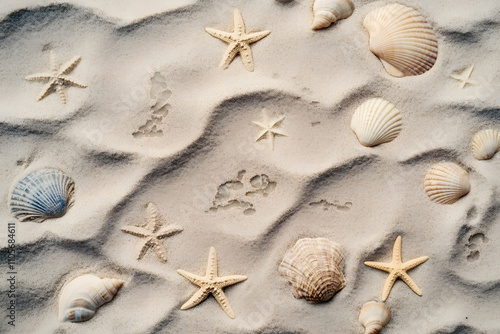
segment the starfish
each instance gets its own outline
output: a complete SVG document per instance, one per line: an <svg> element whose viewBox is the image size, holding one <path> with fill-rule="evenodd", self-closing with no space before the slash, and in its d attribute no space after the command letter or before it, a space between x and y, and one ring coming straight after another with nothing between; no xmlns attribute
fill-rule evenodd
<svg viewBox="0 0 500 334"><path fill-rule="evenodd" d="M234 319L235 317L228 300L222 289L228 286L238 283L247 279L247 276L242 275L218 276L218 264L216 251L214 247L211 247L209 253L207 267L205 276L201 276L190 273L180 269L177 270L178 273L201 288L191 296L188 301L181 306L181 310L185 310L193 307L199 304L207 298L210 293L212 294L229 317Z"/></svg>
<svg viewBox="0 0 500 334"><path fill-rule="evenodd" d="M257 138L256 142L266 137L271 150L274 150L274 136L288 136L279 130L279 129L274 128L280 125L280 123L284 120L285 116L282 116L275 121L269 122L267 114L264 108L262 111L263 117L263 123L255 121L251 122L258 126L262 129Z"/></svg>
<svg viewBox="0 0 500 334"><path fill-rule="evenodd" d="M143 257L150 248L154 251L158 259L159 259L163 262L167 262L167 250L160 242L160 240L183 231L182 227L175 225L171 225L161 229L163 219L157 208L153 203L149 203L147 207L147 216L145 225L141 226L128 226L121 228L122 231L145 239L142 246L137 259L138 260L142 259Z"/></svg>
<svg viewBox="0 0 500 334"><path fill-rule="evenodd" d="M364 262L365 265L388 272L389 274L384 286L382 297L382 301L385 301L388 297L391 290L397 278L401 278L414 292L420 296L423 294L414 281L409 276L406 271L411 269L419 265L428 260L428 256L420 257L403 263L401 253L401 236L398 236L395 242L393 249L392 261L391 263L371 262Z"/></svg>
<svg viewBox="0 0 500 334"><path fill-rule="evenodd" d="M223 56L223 58L219 66L224 69L228 68L233 59L234 59L239 53L245 67L249 71L254 71L254 64L250 44L258 41L270 34L270 31L261 31L247 34L245 24L241 12L235 8L234 15L234 30L232 33L218 30L211 28L205 28L206 32L212 36L221 40L229 44Z"/></svg>
<svg viewBox="0 0 500 334"><path fill-rule="evenodd" d="M452 74L450 77L460 82L459 86L462 90L467 84L472 85L477 85L477 81L474 80L470 78L474 68L474 65L471 65L469 68L465 69L462 73L458 74Z"/></svg>
<svg viewBox="0 0 500 334"><path fill-rule="evenodd" d="M51 50L50 55L50 62L51 72L39 73L27 76L25 79L29 81L47 81L46 85L44 86L37 99L39 101L46 97L54 89L56 90L63 104L66 104L66 95L63 87L68 84L77 86L85 89L87 86L78 82L74 79L67 76L78 64L81 60L81 56L76 56L64 64L62 65L58 64L55 55L54 51Z"/></svg>

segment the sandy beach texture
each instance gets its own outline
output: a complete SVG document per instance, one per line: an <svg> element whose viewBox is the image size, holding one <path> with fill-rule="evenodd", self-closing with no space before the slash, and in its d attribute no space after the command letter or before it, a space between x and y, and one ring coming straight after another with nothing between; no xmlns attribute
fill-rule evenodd
<svg viewBox="0 0 500 334"><path fill-rule="evenodd" d="M408 272L424 294L418 297L401 279L396 282L386 303L393 315L382 334L500 334L500 153L489 160L476 160L472 154L472 139L479 130L500 128L500 2L493 0L401 0L396 2L415 8L428 20L438 39L438 58L432 69L422 75L397 78L389 75L368 46L368 34L362 24L366 14L391 2L356 0L353 15L319 31L311 30L313 1L238 0L88 1L3 0L0 4L0 129L1 261L0 333L135 333L364 333L358 318L361 306L370 300L380 301L387 273L363 265L365 261L390 262L394 241L401 235L403 261L427 255L429 260ZM327 238L343 246L346 286L329 301L315 305L293 297L289 283L277 272L284 255L300 238ZM31 172L47 168L59 169L75 181L74 204L64 216L40 223L19 221L10 213L10 198L16 183ZM86 273L125 281L112 301L99 308L93 318L83 323L60 322L58 313L60 292L74 278ZM383 98L394 104L401 113L403 129L394 141L373 147L363 147L349 126L355 109L370 98ZM198 288L176 272L177 268L203 276L211 246L217 250L220 276L246 275L248 279L224 289L236 319L228 317L213 297L186 311L180 308ZM454 162L468 171L472 191L450 206L432 202L423 190L426 171L439 162ZM218 66L228 45L206 33L205 27L232 32L234 9L241 11L248 32L271 31L268 36L250 45L256 70L249 72L238 55L225 71ZM151 248L137 261L144 240L120 229L144 224L149 202L155 203L167 226L179 225L184 231L160 240L167 253L164 263ZM29 75L49 71L51 51L61 64L79 55L82 60L66 75L88 87L65 85L66 105L55 91L37 101L45 82L24 80ZM253 122L264 122L264 113L270 122L281 120L275 127L284 134L273 136L273 150L266 138L256 141L262 129ZM451 76L472 67L471 82L462 89ZM15 239L15 262L12 269L8 262L10 239ZM8 296L10 271L15 271L15 297ZM10 324L8 306L15 300L15 327ZM9 238L8 227L15 226L15 236Z"/></svg>

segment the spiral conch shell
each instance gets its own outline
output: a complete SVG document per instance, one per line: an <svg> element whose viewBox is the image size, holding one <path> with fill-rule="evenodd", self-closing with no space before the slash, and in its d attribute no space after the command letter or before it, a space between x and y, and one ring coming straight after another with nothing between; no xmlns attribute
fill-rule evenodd
<svg viewBox="0 0 500 334"><path fill-rule="evenodd" d="M285 254L283 259L279 267L280 274L288 280L291 285L293 294L295 298L303 298L314 304L331 299L335 293L345 287L345 279L343 274L344 258L339 245L325 238L305 238L297 241L293 248L289 249Z"/></svg>
<svg viewBox="0 0 500 334"><path fill-rule="evenodd" d="M476 134L473 140L472 151L473 149L473 156L478 160L487 160L493 157L500 149L500 132L496 130L485 130Z"/></svg>
<svg viewBox="0 0 500 334"><path fill-rule="evenodd" d="M432 168L427 174L425 178L424 187L427 194L433 201L442 204L453 204L461 197L469 193L471 186L469 181L468 174L463 168L454 163L440 163Z"/></svg>
<svg viewBox="0 0 500 334"><path fill-rule="evenodd" d="M380 59L388 73L393 76L398 77L420 75L432 68L437 58L438 44L437 39L431 27L423 16L414 9L398 4L390 4L371 12L366 16L363 25L370 35L369 48Z"/></svg>
<svg viewBox="0 0 500 334"><path fill-rule="evenodd" d="M315 0L313 8L314 15L314 19L311 28L312 30L316 30L328 27L333 23L340 19L343 19L348 17L353 13L354 9L354 5L351 0Z"/></svg>
<svg viewBox="0 0 500 334"><path fill-rule="evenodd" d="M111 301L117 292L119 288L123 285L124 281L112 278L106 278L102 279L94 275L87 274L78 277L71 281L67 286L63 288L59 303L59 318L61 322L67 321L74 322L79 322L86 321L92 318L99 307L105 303Z"/></svg>
<svg viewBox="0 0 500 334"><path fill-rule="evenodd" d="M373 146L392 141L398 136L402 128L402 119L398 110L393 104L383 99L378 98L374 98L366 101L357 108L351 120L351 128L355 133L360 143L364 146Z"/></svg>
<svg viewBox="0 0 500 334"><path fill-rule="evenodd" d="M366 328L364 334L377 334L381 332L383 327L388 323L391 317L391 313L387 306L384 303L372 301L363 305L360 313L359 320L361 324Z"/></svg>

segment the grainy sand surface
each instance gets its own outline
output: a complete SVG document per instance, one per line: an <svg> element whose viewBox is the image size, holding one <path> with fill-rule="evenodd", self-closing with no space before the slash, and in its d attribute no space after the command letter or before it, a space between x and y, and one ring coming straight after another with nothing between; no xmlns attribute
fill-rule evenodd
<svg viewBox="0 0 500 334"><path fill-rule="evenodd" d="M500 333L500 154L483 162L472 157L471 140L480 129L500 129L500 2L493 0L397 1L417 9L431 24L439 42L438 60L432 69L419 77L392 78L368 47L368 35L361 22L370 11L392 2L356 0L352 16L320 31L311 31L312 1L282 3L272 0L81 1L3 0L0 6L0 152L1 290L7 291L7 224L16 222L16 327L9 326L6 308L10 300L5 292L0 295L0 333L341 333L364 333L358 319L361 306L371 300L380 300L387 274L363 265L364 261L390 262L395 237L402 235L403 261L426 255L430 260L408 272L424 293L420 298L399 279L386 302L393 316L383 334L457 334ZM346 256L346 286L328 302L314 305L293 297L288 283L277 271L286 250L304 237L326 237L342 245ZM58 168L75 181L75 205L62 217L39 223L17 221L10 213L10 195L16 183L30 172L45 168ZM61 290L72 278L88 273L126 281L113 300L101 307L90 321L79 323L59 323L57 312ZM400 110L404 125L396 140L372 148L361 146L349 126L353 112L362 102L375 96L390 101ZM249 279L224 290L237 318L231 320L212 297L188 311L179 308L198 289L175 271L179 269L203 275L210 246L217 248L220 275L245 274ZM225 71L218 67L227 45L204 32L206 27L232 32L234 9L240 9L249 32L270 30L272 34L251 45L256 71L248 73L238 56ZM433 203L424 192L424 176L438 162L455 162L469 172L471 191L452 206ZM140 238L120 231L123 226L143 224L148 202L154 202L167 222L184 227L184 231L163 240L169 261L161 263L151 250L139 261ZM53 50L61 63L80 55L82 59L69 75L86 84L88 88L66 87L67 103L62 105L56 92L36 102L44 83L26 81L25 76L49 70L49 51ZM278 128L287 135L274 138L274 151L265 140L255 142L260 130L252 121L262 121L264 109L272 120L285 116ZM462 89L450 76L472 66L475 83Z"/></svg>

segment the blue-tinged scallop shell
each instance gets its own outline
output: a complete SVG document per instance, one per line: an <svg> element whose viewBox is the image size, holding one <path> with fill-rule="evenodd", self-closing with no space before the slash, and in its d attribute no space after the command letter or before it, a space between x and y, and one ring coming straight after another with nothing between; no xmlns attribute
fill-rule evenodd
<svg viewBox="0 0 500 334"><path fill-rule="evenodd" d="M12 193L11 202L11 214L22 222L29 221L41 223L48 218L62 217L74 202L74 181L60 170L52 169L43 169L31 173L18 182Z"/></svg>

